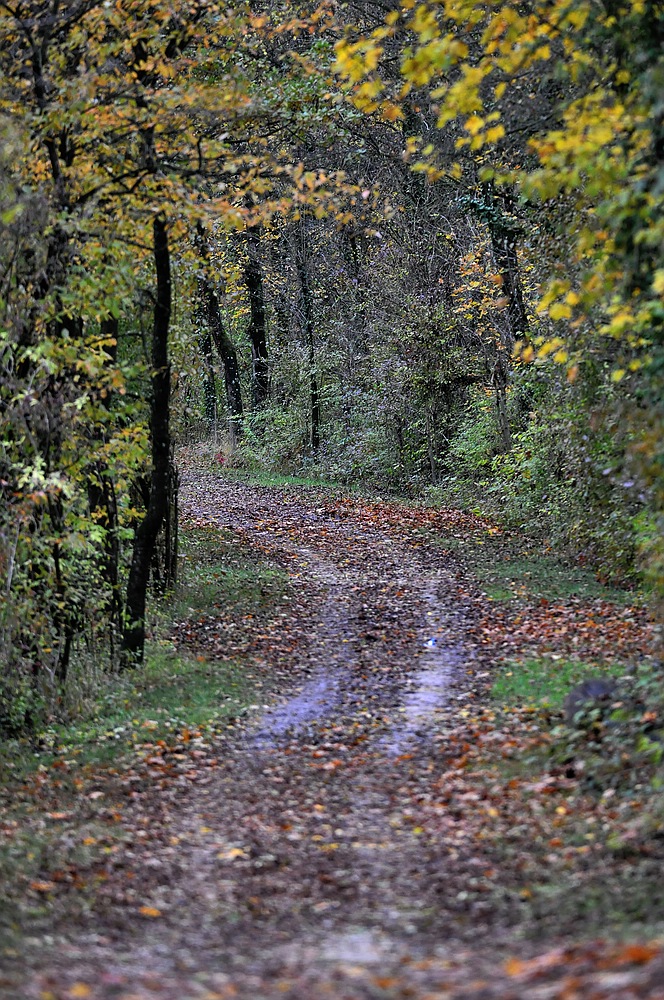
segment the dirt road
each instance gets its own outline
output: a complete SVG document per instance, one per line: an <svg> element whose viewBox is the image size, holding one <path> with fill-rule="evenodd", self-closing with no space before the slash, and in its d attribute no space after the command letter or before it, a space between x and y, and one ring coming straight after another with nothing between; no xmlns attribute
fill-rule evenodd
<svg viewBox="0 0 664 1000"><path fill-rule="evenodd" d="M582 949L568 951L576 985L573 989L559 970L567 961L564 941L552 976L534 958L540 946L523 938L522 897L503 877L482 837L483 823L492 823L492 801L463 780L465 724L491 671L490 652L476 646L474 623L479 599L448 557L413 536L406 540L355 502L329 504L319 495L239 486L212 475L183 482L182 515L188 523L234 530L272 555L287 571L292 585L287 604L256 645L268 674L273 661L286 679L259 710L214 744L215 759L202 777L163 793L157 788L137 787L134 798L136 836L113 861L141 885L142 913L131 908L111 877L101 886L86 918L33 942L25 1000L68 1000L87 996L105 1000L195 1000L199 998L381 1000L440 998L664 996L650 975L611 971L603 979ZM281 632L298 633L297 647L284 649ZM465 818L473 814L472 834Z"/></svg>

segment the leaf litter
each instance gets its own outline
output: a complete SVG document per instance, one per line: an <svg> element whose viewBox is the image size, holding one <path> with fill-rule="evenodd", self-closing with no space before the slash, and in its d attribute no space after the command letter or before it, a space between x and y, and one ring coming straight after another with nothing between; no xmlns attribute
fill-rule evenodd
<svg viewBox="0 0 664 1000"><path fill-rule="evenodd" d="M68 765L37 774L20 793L31 801L22 822L60 824L63 845L88 841L91 856L67 864L48 856L22 881L0 992L5 997L46 1000L85 996L108 1000L251 998L508 998L663 997L664 963L661 942L646 932L624 945L602 939L601 927L611 914L589 914L597 879L629 885L637 862L662 875L663 843L639 829L640 797L620 803L612 796L593 797L567 764L543 769L537 762L552 740L546 721L530 709L499 715L485 698L495 666L504 656L582 648L597 656L596 642L622 642L630 654L648 652L653 627L644 611L572 600L557 605L496 609L446 546L432 545L426 532L462 539L496 531L486 520L454 511L408 510L396 504L331 497L324 492L252 487L191 469L183 487L182 515L190 525L233 536L287 571L291 585L277 611L236 620L221 607L211 614L174 621L172 641L212 659L243 655L266 701L216 733L187 730L137 748L137 758L103 772L69 775ZM607 853L606 841L617 828L633 833L624 850ZM8 838L21 836L8 808L4 832ZM60 809L67 787L74 796L72 810Z"/></svg>

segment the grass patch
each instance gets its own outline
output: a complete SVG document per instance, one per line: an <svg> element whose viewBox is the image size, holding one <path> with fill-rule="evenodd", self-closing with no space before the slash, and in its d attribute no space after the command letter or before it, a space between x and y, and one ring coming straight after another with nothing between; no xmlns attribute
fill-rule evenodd
<svg viewBox="0 0 664 1000"><path fill-rule="evenodd" d="M519 662L509 662L504 666L492 687L491 694L493 700L503 706L527 706L534 705L557 709L561 708L565 698L571 689L591 675L619 677L625 673L625 665L616 663L602 666L601 670L579 661L547 658L537 658Z"/></svg>
<svg viewBox="0 0 664 1000"><path fill-rule="evenodd" d="M53 722L28 738L0 742L0 773L6 774L11 783L62 758L90 766L106 766L129 754L139 745L150 740L169 739L181 729L222 729L227 721L242 712L254 699L254 685L245 665L233 660L212 661L175 650L167 636L174 616L183 619L218 613L221 609L232 618L266 612L280 603L286 591L288 575L259 551L246 549L231 534L209 529L183 530L179 583L174 597L150 609L154 639L147 645L145 664L136 670L98 675L94 692L78 698L76 717L71 722Z"/></svg>
<svg viewBox="0 0 664 1000"><path fill-rule="evenodd" d="M134 749L147 741L170 739L184 728L216 730L243 711L252 700L252 681L239 664L200 661L175 654L174 650L154 645L148 649L143 669L109 677L86 716L66 724L50 724L29 740L12 740L0 745L0 769L18 781L39 768L52 766L55 761L66 758L68 762L88 766L107 766L130 754Z"/></svg>
<svg viewBox="0 0 664 1000"><path fill-rule="evenodd" d="M167 612L180 619L192 614L213 613L220 610L239 616L269 610L283 599L288 583L288 575L258 550L239 545L230 532L222 532L212 527L184 529L181 536L180 577L173 603Z"/></svg>
<svg viewBox="0 0 664 1000"><path fill-rule="evenodd" d="M632 605L640 599L638 593L619 589L599 582L592 571L566 563L545 550L535 550L531 540L510 534L486 534L482 536L470 536L462 540L442 538L438 542L458 556L476 578L489 598L496 601L507 602L542 598L551 602L575 598L583 600L601 599L621 605Z"/></svg>

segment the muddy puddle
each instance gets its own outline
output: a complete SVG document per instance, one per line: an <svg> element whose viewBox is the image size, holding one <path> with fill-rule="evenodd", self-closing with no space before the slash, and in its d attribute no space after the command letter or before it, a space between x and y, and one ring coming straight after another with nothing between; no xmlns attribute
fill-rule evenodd
<svg viewBox="0 0 664 1000"><path fill-rule="evenodd" d="M407 683L408 688L399 711L400 717L391 732L380 742L387 755L399 755L407 751L412 742L431 736L432 725L441 721L441 715L448 713L451 687L455 676L467 659L467 652L459 645L447 645L440 637L434 642L428 641L424 653L420 659L420 668Z"/></svg>
<svg viewBox="0 0 664 1000"><path fill-rule="evenodd" d="M283 703L267 710L262 719L261 728L254 734L252 742L261 748L271 748L286 737L295 736L301 739L306 737L309 729L329 717L338 701L342 677L339 669L329 670L312 678L302 686L296 694Z"/></svg>

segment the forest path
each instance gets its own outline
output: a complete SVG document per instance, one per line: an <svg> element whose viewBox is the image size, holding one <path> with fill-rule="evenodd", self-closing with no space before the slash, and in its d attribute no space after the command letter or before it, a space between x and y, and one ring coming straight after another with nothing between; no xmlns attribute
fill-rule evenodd
<svg viewBox="0 0 664 1000"><path fill-rule="evenodd" d="M483 832L496 813L490 793L465 780L468 722L491 665L475 624L481 601L442 550L398 528L398 506L329 501L321 494L238 485L218 476L198 474L183 483L181 515L190 526L231 530L278 561L291 578L288 603L258 643L266 677L274 669L286 681L260 713L215 742L209 768L172 783L135 786L123 821L136 832L112 858L87 912L33 944L25 1000L157 1000L256 1000L281 996L287 1000L396 1000L400 998L586 997L584 971L577 962L574 975L581 992L571 993L558 968L568 957L527 964L535 947L512 937L523 901L497 866ZM641 992L615 993L617 973L605 988L591 966L594 996L657 996L646 982ZM299 640L284 647L282 632ZM206 624L205 635L215 636L214 624Z"/></svg>

